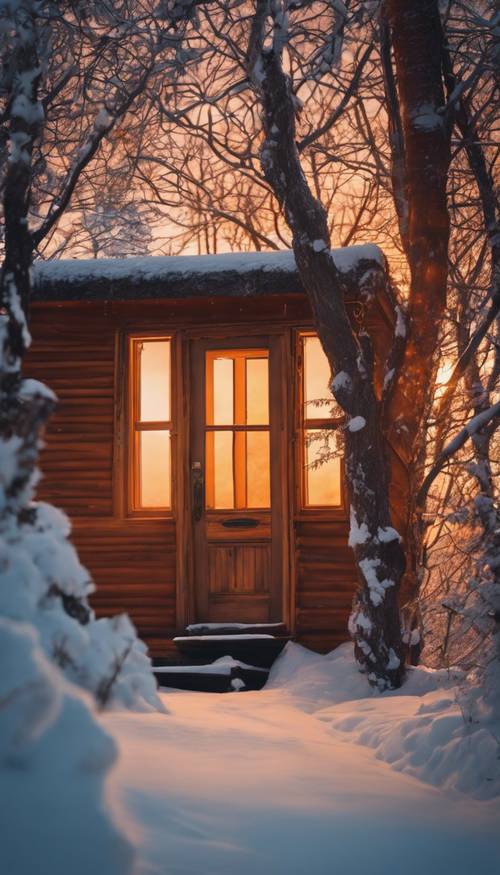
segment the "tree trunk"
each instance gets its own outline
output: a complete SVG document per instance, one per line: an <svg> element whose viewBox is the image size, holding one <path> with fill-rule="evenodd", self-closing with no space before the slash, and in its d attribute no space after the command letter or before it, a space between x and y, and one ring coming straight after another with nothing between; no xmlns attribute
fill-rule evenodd
<svg viewBox="0 0 500 875"><path fill-rule="evenodd" d="M54 394L35 381L22 379L21 368L22 358L30 341L25 315L29 304L31 283L32 243L27 220L31 189L31 162L33 146L43 116L37 98L40 67L37 50L36 18L38 4L25 0L14 10L12 23L15 35L12 62L12 97L9 103L9 139L11 148L5 177L4 198L5 238L5 256L0 275L0 435L6 467L5 478L0 474L2 497L0 504L0 532L11 532L13 519L23 512L29 497L29 488L34 476L38 451L39 433L54 406ZM15 464L16 476L9 479L7 458Z"/></svg>
<svg viewBox="0 0 500 875"><path fill-rule="evenodd" d="M449 216L446 191L450 159L450 125L445 109L446 102L442 74L443 36L437 0L386 0L384 9L391 31L404 145L404 186L406 199L404 243L410 269L410 285L408 315L408 331L401 366L385 411L384 430L405 464L408 474L406 502L407 524L405 532L407 567L403 588L404 597L412 600L418 592L423 526L413 500L422 479L425 448L424 426L432 403L436 372L440 330L446 306L448 269Z"/></svg>
<svg viewBox="0 0 500 875"><path fill-rule="evenodd" d="M405 148L405 183L408 208L407 251L411 275L409 306L409 332L401 370L388 412L388 417L397 436L399 445L410 463L415 459L423 418L428 406L435 375L435 363L440 328L446 305L448 266L449 217L446 193L448 171L451 158L450 147L450 126L447 121L442 74L443 37L437 0L387 0L386 9L391 28Z"/></svg>
<svg viewBox="0 0 500 875"><path fill-rule="evenodd" d="M254 24L249 51L249 69L254 84L262 99L264 139L261 156L263 171L282 207L293 236L293 247L299 272L311 304L316 329L334 375L331 391L348 416L345 437L345 458L351 521L350 544L354 550L358 571L359 585L350 624L357 659L371 684L383 689L398 687L404 678L404 662L398 603L398 587L404 568L404 556L398 533L392 528L388 492L388 468L385 442L380 426L380 411L373 384L373 362L368 336L356 337L346 312L341 278L330 255L330 242L325 209L312 195L302 171L296 146L295 103L290 81L284 72L279 51L262 49L264 22L268 4L259 4Z"/></svg>

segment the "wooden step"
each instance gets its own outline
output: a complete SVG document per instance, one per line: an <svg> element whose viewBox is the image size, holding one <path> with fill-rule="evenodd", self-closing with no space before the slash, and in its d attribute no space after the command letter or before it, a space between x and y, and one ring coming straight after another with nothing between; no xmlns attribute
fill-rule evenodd
<svg viewBox="0 0 500 875"><path fill-rule="evenodd" d="M192 634L174 638L174 642L180 655L187 661L191 661L195 664L201 662L210 663L219 658L229 656L244 663L261 668L269 669L290 638L289 636L275 636L263 633L251 633L239 631L239 633L199 635Z"/></svg>
<svg viewBox="0 0 500 875"><path fill-rule="evenodd" d="M155 676L160 686L193 691L222 693L227 692L262 689L268 677L268 671L263 668L246 664L227 656L212 663L200 665L167 665L154 667Z"/></svg>
<svg viewBox="0 0 500 875"><path fill-rule="evenodd" d="M196 636L235 635L264 634L276 637L286 637L288 633L287 627L283 622L277 623L248 624L242 623L198 623L188 625L185 630L185 636L190 637Z"/></svg>

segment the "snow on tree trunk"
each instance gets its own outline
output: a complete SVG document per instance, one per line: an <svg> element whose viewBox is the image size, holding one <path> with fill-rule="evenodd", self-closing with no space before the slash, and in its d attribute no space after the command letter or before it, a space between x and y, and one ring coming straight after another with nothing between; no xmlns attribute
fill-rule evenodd
<svg viewBox="0 0 500 875"><path fill-rule="evenodd" d="M345 463L350 505L351 528L349 542L356 558L359 584L349 628L355 642L356 658L371 684L383 689L398 687L404 678L404 661L398 601L398 588L404 568L404 556L399 535L392 526L389 502L386 449L380 423L380 406L374 390L372 352L368 335L356 336L346 312L341 278L330 255L330 240L325 209L312 195L302 170L296 146L296 103L288 76L284 72L281 58L284 21L273 6L275 21L275 38L273 49L264 49L264 34L269 5L262 1L258 6L252 29L248 57L250 77L262 100L264 139L261 156L264 174L280 203L293 236L293 248L298 269L311 304L316 328L333 373L332 392L348 417L345 433Z"/></svg>

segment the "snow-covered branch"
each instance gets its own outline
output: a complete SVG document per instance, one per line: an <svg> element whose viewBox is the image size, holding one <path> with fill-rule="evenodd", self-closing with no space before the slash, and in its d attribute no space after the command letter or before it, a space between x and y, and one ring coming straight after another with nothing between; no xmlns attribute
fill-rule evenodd
<svg viewBox="0 0 500 875"><path fill-rule="evenodd" d="M25 316L30 287L31 243L27 225L27 218L31 192L32 158L33 149L43 118L43 111L38 99L38 92L41 70L38 54L37 33L37 20L39 4L30 0L21 0L17 3L2 3L4 18L3 49L11 55L11 91L8 103L8 143L9 151L4 187L5 257L1 272L0 350L2 379L11 382L18 377L21 358L30 341Z"/></svg>
<svg viewBox="0 0 500 875"><path fill-rule="evenodd" d="M464 445L473 436L490 424L496 429L500 423L500 401L473 417L461 431L444 447L436 461L427 475L417 495L417 503L422 506L429 491L430 487L445 465ZM499 422L495 423L498 418Z"/></svg>
<svg viewBox="0 0 500 875"><path fill-rule="evenodd" d="M104 109L96 116L93 129L90 133L84 145L79 149L76 157L68 173L60 194L55 201L40 227L32 233L33 245L36 249L57 223L69 205L76 186L83 172L95 156L103 140L107 138L115 126L126 114L138 97L143 93L154 67L152 64L143 74L133 89L113 109L112 113Z"/></svg>

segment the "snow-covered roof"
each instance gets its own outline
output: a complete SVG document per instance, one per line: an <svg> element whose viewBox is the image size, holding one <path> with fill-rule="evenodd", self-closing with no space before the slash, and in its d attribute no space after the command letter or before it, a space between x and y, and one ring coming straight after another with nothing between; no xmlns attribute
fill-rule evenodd
<svg viewBox="0 0 500 875"><path fill-rule="evenodd" d="M34 266L34 300L44 301L97 300L130 300L140 298L181 298L201 296L247 296L263 294L302 293L303 289L292 250L265 252L231 253L197 256L150 256L121 259L77 259L36 262ZM345 280L347 294L350 287L354 288L367 270L376 270L384 275L386 267L384 255L378 246L370 244L331 250L334 261Z"/></svg>

